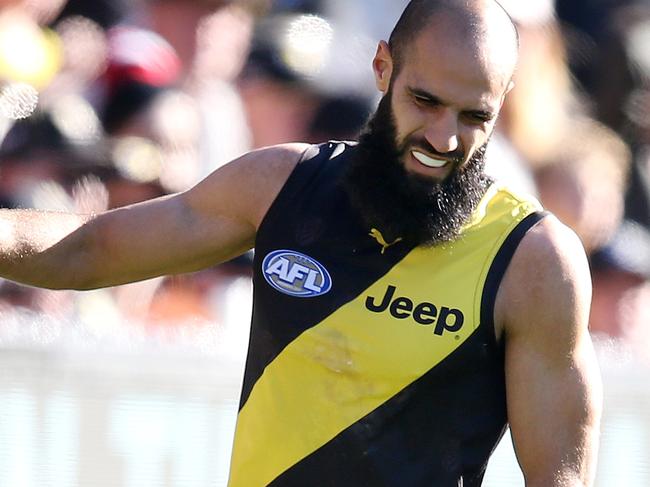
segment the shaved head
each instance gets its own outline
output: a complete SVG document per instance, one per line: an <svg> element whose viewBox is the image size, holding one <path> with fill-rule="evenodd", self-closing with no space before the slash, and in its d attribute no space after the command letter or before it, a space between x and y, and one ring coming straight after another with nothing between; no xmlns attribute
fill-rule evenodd
<svg viewBox="0 0 650 487"><path fill-rule="evenodd" d="M443 31L448 43L458 43L476 52L477 57L489 62L497 63L513 72L516 64L519 42L517 30L511 18L496 0L411 0L396 25L389 39L389 45L395 67L395 74L398 74L411 44L423 31L431 29Z"/></svg>

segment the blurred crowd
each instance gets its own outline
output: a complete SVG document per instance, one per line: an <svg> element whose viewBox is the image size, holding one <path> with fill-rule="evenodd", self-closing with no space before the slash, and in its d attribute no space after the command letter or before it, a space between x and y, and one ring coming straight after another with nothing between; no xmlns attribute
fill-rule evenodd
<svg viewBox="0 0 650 487"><path fill-rule="evenodd" d="M379 39L386 39L407 0L19 0L0 0L0 206L92 213L189 188L219 166L250 149L290 141L321 142L330 139L354 139L378 100L370 63ZM513 91L507 101L488 153L487 171L539 197L544 205L580 235L590 258L595 288L590 326L594 334L624 343L650 358L650 0L502 0L521 31L521 54ZM145 330L188 323L245 328L250 311L250 254L231 262L194 274L156 279L119 288L82 293L37 290L0 280L0 313L18 309L58 315L100 333L126 326L141 326Z"/></svg>

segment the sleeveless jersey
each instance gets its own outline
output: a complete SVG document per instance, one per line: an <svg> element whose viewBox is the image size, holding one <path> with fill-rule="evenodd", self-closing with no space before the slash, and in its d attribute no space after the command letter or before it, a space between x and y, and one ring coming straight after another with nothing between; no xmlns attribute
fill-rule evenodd
<svg viewBox="0 0 650 487"><path fill-rule="evenodd" d="M521 238L543 216L540 205L493 183L455 242L435 246L410 248L399 243L382 242L381 235L366 226L350 203L340 181L355 145L332 142L308 149L266 215L257 234L254 268L254 300L251 335L231 466L230 487L361 487L467 487L480 486L489 457L506 429L506 412L503 350L495 338L493 311L498 285Z"/></svg>

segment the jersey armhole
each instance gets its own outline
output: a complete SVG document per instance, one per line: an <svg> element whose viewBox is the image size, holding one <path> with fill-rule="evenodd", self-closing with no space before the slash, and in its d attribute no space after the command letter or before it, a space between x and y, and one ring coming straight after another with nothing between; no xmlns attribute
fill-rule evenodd
<svg viewBox="0 0 650 487"><path fill-rule="evenodd" d="M497 293L507 269L519 245L529 230L551 213L545 211L537 211L524 218L512 231L504 241L492 262L487 275L483 289L480 313L480 322L491 338L490 341L493 345L498 346L496 338L494 316Z"/></svg>

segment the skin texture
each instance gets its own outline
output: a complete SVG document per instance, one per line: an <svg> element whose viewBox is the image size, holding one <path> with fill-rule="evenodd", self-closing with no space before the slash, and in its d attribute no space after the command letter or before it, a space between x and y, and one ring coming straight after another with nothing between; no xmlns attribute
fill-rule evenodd
<svg viewBox="0 0 650 487"><path fill-rule="evenodd" d="M246 155L219 169L196 187L184 193L123 208L95 216L0 211L0 275L29 284L45 287L86 289L119 284L165 274L193 271L231 258L251 248L260 222L307 146L296 144L263 149ZM601 403L600 379L587 328L591 287L586 257L577 237L552 216L541 222L524 237L507 271L496 299L495 318L497 339L505 343L508 411L517 455L528 487L568 487L593 485ZM511 37L503 36L505 18L488 0L468 6L481 22L465 23L461 14L436 16L416 37L397 71L387 42L380 43L373 64L378 89L385 94L392 85L392 104L399 143L406 143L432 157L459 161L440 168L425 167L407 153L402 162L407 170L437 182L443 180L488 140L510 85L515 60L498 54L512 51Z"/></svg>

